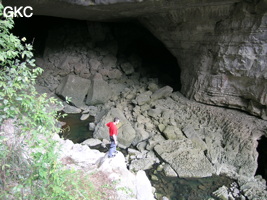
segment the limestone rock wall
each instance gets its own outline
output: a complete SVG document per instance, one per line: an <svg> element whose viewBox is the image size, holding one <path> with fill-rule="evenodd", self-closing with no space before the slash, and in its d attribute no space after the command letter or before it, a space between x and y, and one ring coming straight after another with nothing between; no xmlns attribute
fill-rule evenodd
<svg viewBox="0 0 267 200"><path fill-rule="evenodd" d="M267 20L266 11L266 1L260 1L257 3L253 2L239 2L235 4L205 5L204 4L198 7L189 7L171 10L167 12L156 15L142 17L141 20L146 27L159 38L176 57L181 70L182 93L186 96L197 101L215 105L225 106L244 110L266 119L266 108L267 102L266 93L267 87L266 74L267 70L266 66L267 60L266 56L267 50L267 31L266 26Z"/></svg>

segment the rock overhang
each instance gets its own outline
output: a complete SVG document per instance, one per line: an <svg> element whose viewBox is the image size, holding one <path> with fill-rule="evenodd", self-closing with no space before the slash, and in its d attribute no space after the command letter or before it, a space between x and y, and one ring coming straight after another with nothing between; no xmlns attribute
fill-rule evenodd
<svg viewBox="0 0 267 200"><path fill-rule="evenodd" d="M196 1L192 0L188 1L181 0L177 1L157 0L85 0L47 0L43 1L29 0L20 1L22 0L3 0L3 6L31 6L33 9L33 14L36 15L52 16L57 17L77 19L81 20L98 21L106 21L121 20L137 18L156 15L169 12L173 10L181 9L205 7L212 6L231 6L235 3L240 2L240 0L230 0L226 1L220 0L207 1L209 0L201 1Z"/></svg>

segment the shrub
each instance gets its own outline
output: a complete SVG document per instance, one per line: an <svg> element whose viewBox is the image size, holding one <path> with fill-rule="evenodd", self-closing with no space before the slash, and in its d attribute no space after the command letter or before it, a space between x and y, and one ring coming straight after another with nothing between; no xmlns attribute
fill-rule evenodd
<svg viewBox="0 0 267 200"><path fill-rule="evenodd" d="M33 49L32 45L25 43L25 38L20 39L12 34L9 30L14 27L14 22L12 18L4 18L2 13L3 7L0 2L0 126L1 130L0 135L0 199L53 199L57 200L64 199L98 199L97 193L89 192L96 195L93 197L88 196L86 190L95 190L91 187L83 188L87 185L84 183L82 187L77 183L81 180L69 177L76 177L75 173L69 170L63 170L61 163L58 162L58 157L56 153L56 143L52 138L54 134L59 132L60 130L56 125L57 114L56 109L51 109L51 106L57 106L58 102L54 98L49 98L44 94L41 95L37 93L34 86L36 77L41 74L42 69L35 66L35 62L32 51Z"/></svg>
<svg viewBox="0 0 267 200"><path fill-rule="evenodd" d="M57 128L55 119L57 115L56 111L49 109L50 105L58 103L52 98L47 98L45 94L39 95L36 91L34 86L36 77L42 72L42 68L36 68L33 57L32 49L32 45L24 43L27 39L23 38L21 40L17 37L10 33L10 29L14 26L14 22L12 18L3 18L2 13L3 7L0 3L0 28L1 32L0 37L0 44L1 48L0 53L0 123L6 125L9 121L9 127L15 131L8 133L1 132L0 150L1 176L2 197L12 199L19 199L23 198L30 199L43 198L48 197L54 199L65 199L68 194L64 189L64 172L60 170L55 152L55 143L51 138L54 133L59 132L59 128Z"/></svg>

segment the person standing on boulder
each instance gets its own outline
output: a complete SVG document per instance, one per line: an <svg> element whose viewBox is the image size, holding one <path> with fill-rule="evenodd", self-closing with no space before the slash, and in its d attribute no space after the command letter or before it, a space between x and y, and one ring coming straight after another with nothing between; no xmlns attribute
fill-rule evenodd
<svg viewBox="0 0 267 200"><path fill-rule="evenodd" d="M116 125L120 122L118 121L120 121L118 117L115 117L113 121L114 122L110 122L105 125L108 127L109 127L109 131L110 141L111 142L108 154L109 159L110 158L115 157L116 152L117 154L116 147L118 142L117 141L118 129Z"/></svg>

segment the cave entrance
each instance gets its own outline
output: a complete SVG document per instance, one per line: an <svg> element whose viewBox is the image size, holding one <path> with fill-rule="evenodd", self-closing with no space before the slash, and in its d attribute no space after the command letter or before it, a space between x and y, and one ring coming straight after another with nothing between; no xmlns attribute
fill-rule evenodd
<svg viewBox="0 0 267 200"><path fill-rule="evenodd" d="M258 144L257 150L259 154L258 159L258 168L255 175L261 175L266 181L267 179L267 138L264 136L262 136L259 141Z"/></svg>
<svg viewBox="0 0 267 200"><path fill-rule="evenodd" d="M13 30L14 34L20 37L27 37L27 43L33 43L35 55L39 56L43 54L49 32L55 28L66 26L68 24L72 24L73 30L79 26L82 27L87 27L89 23L97 24L98 23L103 24L107 27L109 27L110 37L114 37L118 44L118 48L117 57L122 59L131 55L136 55L140 57L142 61L142 67L138 70L142 71L142 76L154 78L158 79L159 84L171 86L175 91L180 91L181 86L180 75L180 69L176 59L158 39L146 29L137 21L118 22L88 22L84 21L51 17L43 16L34 16L30 18L15 18L15 26ZM96 43L96 45L105 45L105 41ZM101 35L97 35L96 37L101 37Z"/></svg>
<svg viewBox="0 0 267 200"><path fill-rule="evenodd" d="M136 21L131 22L133 23L126 23L128 22L120 23L115 23L111 24L111 28L118 42L119 46L118 57L122 57L132 55L130 54L135 54L141 57L142 61L142 69L144 73L153 78L158 78L159 82L166 85L169 85L174 88L175 91L180 91L181 87L180 76L180 69L177 62L176 58L171 54L161 41L160 41L146 29Z"/></svg>

